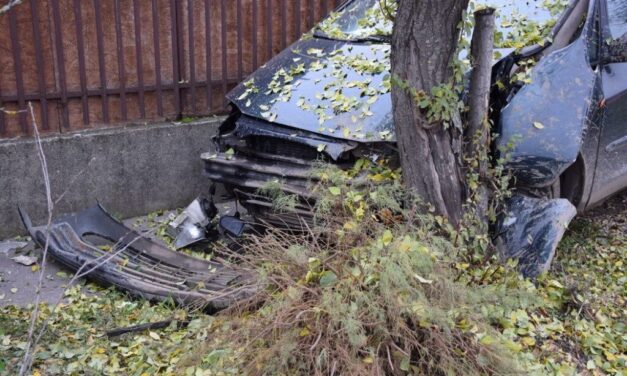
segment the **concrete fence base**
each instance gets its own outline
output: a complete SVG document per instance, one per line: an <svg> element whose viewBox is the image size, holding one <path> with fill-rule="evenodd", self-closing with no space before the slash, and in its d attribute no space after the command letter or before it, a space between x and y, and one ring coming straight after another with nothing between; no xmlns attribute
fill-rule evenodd
<svg viewBox="0 0 627 376"><path fill-rule="evenodd" d="M211 140L223 118L212 118L185 124L168 123L89 131L73 134L49 136L42 139L43 150L46 156L54 201L64 195L55 208L55 214L73 212L92 205L99 201L112 213L123 218L146 214L153 211L186 206L198 195L208 192L208 180L202 176L202 164L200 154L213 148ZM11 140L0 140L0 239L24 233L17 209L18 203L26 209L36 224L44 223L47 214L44 182L35 139L15 139Z"/></svg>

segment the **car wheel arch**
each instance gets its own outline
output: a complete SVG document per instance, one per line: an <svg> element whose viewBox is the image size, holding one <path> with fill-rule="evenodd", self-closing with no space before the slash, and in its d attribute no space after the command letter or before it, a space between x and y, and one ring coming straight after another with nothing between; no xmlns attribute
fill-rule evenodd
<svg viewBox="0 0 627 376"><path fill-rule="evenodd" d="M582 155L578 154L577 158L574 163L569 166L558 178L551 188L552 193L558 193L557 197L568 199L579 211L583 210L585 203L583 198L584 194L586 170L584 159Z"/></svg>

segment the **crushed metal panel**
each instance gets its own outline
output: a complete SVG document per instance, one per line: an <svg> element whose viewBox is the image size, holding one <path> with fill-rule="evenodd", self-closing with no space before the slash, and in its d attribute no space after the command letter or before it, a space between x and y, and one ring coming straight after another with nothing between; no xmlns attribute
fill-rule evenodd
<svg viewBox="0 0 627 376"><path fill-rule="evenodd" d="M519 185L531 187L542 187L550 184L577 159L588 124L593 115L596 104L592 103L597 95L599 74L591 68L587 51L588 26L582 31L582 36L566 48L552 53L540 60L532 72L530 84L525 85L502 111L500 117L498 147L511 153L507 165L516 177ZM509 150L508 145L513 142L513 150Z"/></svg>
<svg viewBox="0 0 627 376"><path fill-rule="evenodd" d="M540 199L517 195L507 201L505 213L500 219L497 229L498 236L495 242L502 260L513 259L518 260L521 272L528 277L535 277L544 272L548 271L555 254L556 249L566 230L568 225L576 215L576 209L567 199Z"/></svg>
<svg viewBox="0 0 627 376"><path fill-rule="evenodd" d="M363 142L394 141L394 128L391 97L389 90L385 83L389 76L389 57L391 46L386 43L375 44L349 43L319 38L311 38L298 41L275 57L251 75L247 81L239 85L228 94L227 98L245 115L268 120L295 129L300 129L341 139ZM341 88L343 95L357 100L356 105L347 111L335 114L331 104L334 99L323 97L326 85ZM275 76L281 72L287 73L302 64L306 67L302 73L292 75L293 81L285 83L284 75L278 78L279 88L267 89ZM362 89L348 83L368 81L368 88L378 91L374 96L362 95ZM367 71L351 64L350 58L361 57L354 62L368 61L373 64ZM315 109L322 109L325 115L325 120L322 127ZM289 84L289 96L280 93ZM336 68L342 72L343 77L339 78L334 73ZM260 92L255 92L246 87L252 85ZM391 134L383 138L379 136L383 131L385 135ZM363 116L367 108L370 116Z"/></svg>
<svg viewBox="0 0 627 376"><path fill-rule="evenodd" d="M59 262L72 270L76 271L82 268L82 273L93 268L86 277L107 285L113 285L136 296L152 300L172 299L182 305L202 306L214 310L223 309L240 300L250 297L257 289L255 280L252 274L231 268L220 263L197 259L171 250L146 238L134 231L129 229L109 215L102 207L98 205L78 213L66 216L54 221L48 230L46 226L34 227L25 211L20 209L20 215L33 240L43 247L46 242L46 234L49 234L49 253ZM94 236L114 244L110 250L101 248L88 239Z"/></svg>

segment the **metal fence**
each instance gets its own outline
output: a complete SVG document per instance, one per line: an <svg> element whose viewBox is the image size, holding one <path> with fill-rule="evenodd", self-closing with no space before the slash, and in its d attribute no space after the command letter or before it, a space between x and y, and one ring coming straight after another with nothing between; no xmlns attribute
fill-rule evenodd
<svg viewBox="0 0 627 376"><path fill-rule="evenodd" d="M28 102L33 104L36 119L42 132L64 132L79 129L212 114L225 111L224 94L234 85L309 29L343 0L26 0L0 17L0 107L0 137L29 136L32 132L27 112Z"/></svg>

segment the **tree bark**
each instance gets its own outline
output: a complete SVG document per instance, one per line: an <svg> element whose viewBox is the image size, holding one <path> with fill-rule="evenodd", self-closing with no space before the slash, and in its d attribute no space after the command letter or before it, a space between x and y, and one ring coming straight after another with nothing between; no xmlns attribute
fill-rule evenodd
<svg viewBox="0 0 627 376"><path fill-rule="evenodd" d="M489 191L486 180L488 172L489 162L488 156L489 146L489 104L492 73L495 21L495 8L485 8L474 13L475 19L475 26L472 38L471 51L472 72L470 81L467 138L465 145L465 158L473 163L469 166L469 170L477 175L479 180L473 197L475 204L475 217L482 223L487 226L488 219L487 214L489 202Z"/></svg>
<svg viewBox="0 0 627 376"><path fill-rule="evenodd" d="M419 108L410 91L393 84L392 93L393 111L404 182L407 188L419 195L425 202L433 205L437 213L449 218L450 223L458 225L462 216L463 186L461 176L461 158L455 145L461 145L461 132L451 126L446 129L442 124L430 124L425 113ZM455 56L460 31L458 27L462 19L463 11L467 8L468 0L400 0L396 17L392 39L391 70L393 77L404 82L410 87L430 95L433 88L441 84L451 83L452 78L452 60Z"/></svg>

